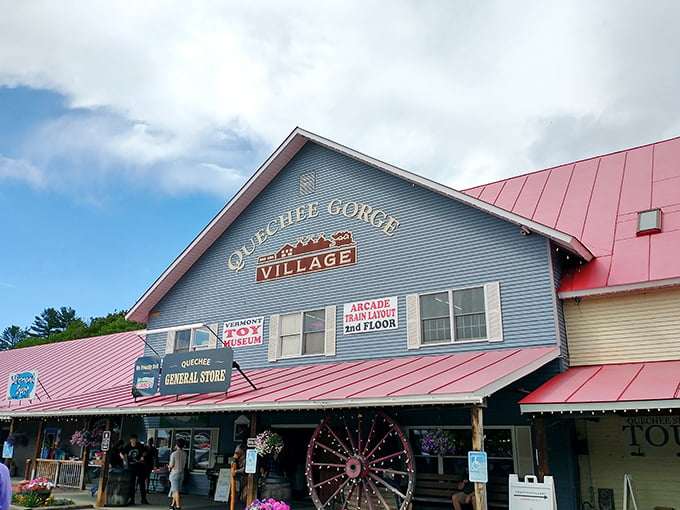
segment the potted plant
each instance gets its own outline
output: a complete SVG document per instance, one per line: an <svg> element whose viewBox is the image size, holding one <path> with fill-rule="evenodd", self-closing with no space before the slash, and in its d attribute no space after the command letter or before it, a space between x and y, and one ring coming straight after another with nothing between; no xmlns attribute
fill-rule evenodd
<svg viewBox="0 0 680 510"><path fill-rule="evenodd" d="M269 498L270 499L255 500L249 505L246 508L246 510L290 510L290 506L284 502Z"/></svg>
<svg viewBox="0 0 680 510"><path fill-rule="evenodd" d="M42 498L46 499L50 497L52 490L55 486L53 482L48 479L44 477L39 477L29 481L23 485L23 492L29 494L33 493Z"/></svg>

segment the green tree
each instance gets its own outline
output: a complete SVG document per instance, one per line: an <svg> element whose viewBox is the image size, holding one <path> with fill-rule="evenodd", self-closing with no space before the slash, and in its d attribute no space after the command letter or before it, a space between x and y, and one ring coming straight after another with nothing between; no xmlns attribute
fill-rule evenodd
<svg viewBox="0 0 680 510"><path fill-rule="evenodd" d="M28 331L16 325L12 325L4 329L0 336L0 350L4 350L12 348L15 344L19 342L28 337Z"/></svg>
<svg viewBox="0 0 680 510"><path fill-rule="evenodd" d="M46 308L39 316L35 316L34 322L30 329L30 335L41 338L49 338L51 334L65 330L70 322L77 319L75 310L69 307L62 307L58 310L51 308Z"/></svg>
<svg viewBox="0 0 680 510"><path fill-rule="evenodd" d="M40 322L39 328L34 332L36 323L30 333L26 331L26 336L8 348L21 348L30 346L105 335L121 332L145 329L145 324L125 320L125 311L109 313L106 317L90 318L89 324L77 317L75 311L70 308L63 307L58 311L52 308L44 310L40 317L36 317L36 322ZM51 330L47 336L42 336L35 333L43 334L46 329Z"/></svg>

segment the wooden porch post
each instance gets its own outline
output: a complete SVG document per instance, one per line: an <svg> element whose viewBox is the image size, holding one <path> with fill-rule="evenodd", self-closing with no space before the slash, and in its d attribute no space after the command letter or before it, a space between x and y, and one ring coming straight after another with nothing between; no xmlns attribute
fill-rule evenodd
<svg viewBox="0 0 680 510"><path fill-rule="evenodd" d="M248 505L252 503L257 497L257 473L248 473L247 492L247 499L246 504ZM250 432L249 437L255 437L257 434L257 414L253 413L250 418Z"/></svg>
<svg viewBox="0 0 680 510"><path fill-rule="evenodd" d="M483 436L483 406L479 405L475 405L471 410L472 447L472 451L484 451ZM474 496L475 500L475 508L478 510L487 510L486 484L477 482L475 482L475 492Z"/></svg>
<svg viewBox="0 0 680 510"><path fill-rule="evenodd" d="M40 458L42 442L43 442L44 422L43 420L40 420L38 424L38 429L36 439L36 445L35 447L32 465L27 466L25 475L25 479L32 479L33 464L35 464L35 459Z"/></svg>
<svg viewBox="0 0 680 510"><path fill-rule="evenodd" d="M539 416L534 418L534 425L536 436L538 455L538 481L543 483L544 476L550 474L548 459L548 452L545 425L543 417Z"/></svg>
<svg viewBox="0 0 680 510"><path fill-rule="evenodd" d="M15 420L13 417L10 422L10 425L8 435L12 435L14 431L14 426ZM12 460L11 458L7 458L3 460L4 464L8 466L9 468L10 463Z"/></svg>
<svg viewBox="0 0 680 510"><path fill-rule="evenodd" d="M106 489L108 478L110 449L114 443L113 436L108 451L104 452L103 453L101 461L100 473L97 493L95 505L97 507L105 506L106 502ZM105 430L110 431L111 429L111 418L107 416Z"/></svg>

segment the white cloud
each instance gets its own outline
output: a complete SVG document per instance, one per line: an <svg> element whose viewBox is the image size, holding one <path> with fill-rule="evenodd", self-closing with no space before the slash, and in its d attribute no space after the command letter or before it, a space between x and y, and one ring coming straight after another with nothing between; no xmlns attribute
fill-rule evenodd
<svg viewBox="0 0 680 510"><path fill-rule="evenodd" d="M69 158L69 172L110 174L112 168L136 182L161 183L170 192L178 186L225 195L262 160L252 150L273 149L297 125L386 161L459 188L679 134L677 88L680 71L674 22L680 12L680 4L659 0L646 3L607 1L373 2L258 1L253 3L100 1L14 2L0 21L0 84L47 88L64 94L79 114L49 121L31 143L34 165L47 165L55 158ZM89 163L88 171L75 169L79 160ZM205 186L205 178L216 180L216 186Z"/></svg>
<svg viewBox="0 0 680 510"><path fill-rule="evenodd" d="M0 181L7 180L22 181L36 188L41 188L44 184L44 177L41 171L28 161L9 158L0 155Z"/></svg>

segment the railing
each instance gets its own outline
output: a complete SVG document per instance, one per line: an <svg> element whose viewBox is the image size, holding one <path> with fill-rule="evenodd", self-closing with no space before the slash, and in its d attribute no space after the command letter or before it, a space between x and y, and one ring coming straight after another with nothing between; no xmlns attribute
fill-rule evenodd
<svg viewBox="0 0 680 510"><path fill-rule="evenodd" d="M84 464L83 461L53 460L40 459L35 459L35 465L32 477L44 477L50 479L58 486L76 488L80 489L83 485L85 472L83 468Z"/></svg>

